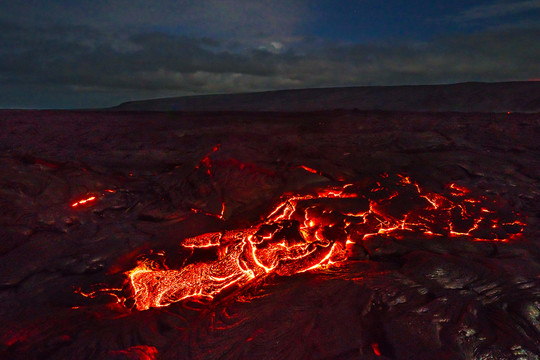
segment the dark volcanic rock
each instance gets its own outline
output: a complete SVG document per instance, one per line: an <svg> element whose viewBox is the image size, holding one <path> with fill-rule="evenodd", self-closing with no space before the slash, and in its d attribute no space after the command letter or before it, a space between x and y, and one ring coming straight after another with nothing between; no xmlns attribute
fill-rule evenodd
<svg viewBox="0 0 540 360"><path fill-rule="evenodd" d="M191 113L0 111L0 358L5 359L493 359L537 359L540 355L540 190L538 184L540 121L539 114L394 113L346 111L310 113ZM369 190L382 176L405 175L429 191L443 193L450 183L457 183L497 208L498 233L479 228L474 236L506 238L521 232L523 225L513 223L517 215L526 225L522 234L507 241L473 241L471 236L422 236L406 230L400 237L382 233L368 237L351 248L349 260L337 266L289 276L272 275L243 287L229 289L211 301L200 299L182 301L166 307L143 311L129 310L105 293L89 299L80 294L104 287L122 288L126 271L133 268L139 255L160 258L161 250L167 254L166 265L180 267L192 253L179 243L192 235L251 227L272 209L284 193L295 193L339 182L350 182ZM389 214L399 214L403 206L420 206L423 200L404 195L380 206ZM370 203L365 199L354 199L354 205L369 209ZM331 206L346 208L352 204L345 201ZM201 258L213 256L201 251Z"/></svg>
<svg viewBox="0 0 540 360"><path fill-rule="evenodd" d="M463 83L447 85L385 86L306 89L273 91L253 93L191 96L126 102L119 105L113 109L129 111L297 111L350 110L418 111L490 112L504 113L509 112L540 112L540 82L523 82L491 83Z"/></svg>

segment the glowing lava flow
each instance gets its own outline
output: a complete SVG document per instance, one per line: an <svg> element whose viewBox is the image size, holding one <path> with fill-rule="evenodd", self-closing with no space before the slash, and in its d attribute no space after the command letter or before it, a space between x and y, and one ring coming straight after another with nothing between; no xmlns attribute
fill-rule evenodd
<svg viewBox="0 0 540 360"><path fill-rule="evenodd" d="M104 196L106 194L104 193L103 193L99 195L93 195L81 200L75 202L71 204L71 207L78 207L78 206L87 204L94 203ZM114 193L117 191L110 189L106 189L105 192L110 193Z"/></svg>
<svg viewBox="0 0 540 360"><path fill-rule="evenodd" d="M471 197L468 189L452 184L447 187L447 195L425 192L407 177L401 176L394 183L382 184L378 182L372 190L363 195L359 185L348 184L337 187L329 187L310 194L286 196L262 222L247 229L205 234L184 240L182 246L193 249L206 248L215 250L217 260L190 264L180 269L168 269L151 262L143 262L128 273L129 283L135 306L139 310L164 306L191 297L212 297L228 287L242 285L270 274L287 275L313 270L346 260L349 247L372 236L391 236L397 240L409 234L426 237L466 237L476 241L506 241L519 235L523 230L524 223L517 221L502 221L497 218L494 210L487 209L487 199L478 200ZM385 182L390 181L385 173Z"/></svg>
<svg viewBox="0 0 540 360"><path fill-rule="evenodd" d="M76 207L83 204L97 200L96 199L95 195L87 198L76 202L71 205L72 207Z"/></svg>

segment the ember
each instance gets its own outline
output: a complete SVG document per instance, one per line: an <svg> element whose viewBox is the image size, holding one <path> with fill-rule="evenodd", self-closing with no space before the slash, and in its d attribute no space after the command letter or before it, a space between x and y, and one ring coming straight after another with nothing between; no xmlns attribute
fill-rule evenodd
<svg viewBox="0 0 540 360"><path fill-rule="evenodd" d="M96 197L94 196L92 196L85 199L79 201L72 204L72 207L76 207L80 205L85 204L89 202L95 201L96 199Z"/></svg>

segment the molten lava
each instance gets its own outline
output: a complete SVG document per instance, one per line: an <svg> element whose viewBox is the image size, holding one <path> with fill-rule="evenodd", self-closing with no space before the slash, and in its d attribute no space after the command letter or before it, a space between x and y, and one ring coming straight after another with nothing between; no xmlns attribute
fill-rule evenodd
<svg viewBox="0 0 540 360"><path fill-rule="evenodd" d="M473 241L507 241L520 235L525 224L514 219L501 219L497 218L496 204L485 197L474 198L468 188L451 183L442 194L425 191L408 177L400 175L394 176L385 173L370 187L352 183L330 186L303 194L285 195L269 214L259 223L244 229L204 234L183 240L181 246L191 250L192 256L198 248L214 252L214 260L204 261L191 260L189 264L176 269L170 269L163 263L148 260L140 261L137 267L127 273L127 283L130 295L126 297L120 289L103 289L88 294L78 291L81 295L93 297L100 293L114 295L121 304L130 298L138 310L160 307L191 297L203 297L212 298L225 289L234 286L239 287L272 274L287 275L313 270L345 261L352 250L373 236L391 237L396 240L409 236L421 237L427 240L434 237L464 237ZM199 163L196 168L205 172L210 178L214 179L212 154L220 149L219 143ZM225 203L221 197L221 212L217 214L194 208L190 211L225 220ZM71 204L75 207L98 200L95 195ZM322 172L303 165L298 167L310 173L325 176Z"/></svg>
<svg viewBox="0 0 540 360"><path fill-rule="evenodd" d="M94 196L92 196L85 199L80 200L76 202L71 205L73 207L77 207L77 206L85 204L96 200L96 197Z"/></svg>
<svg viewBox="0 0 540 360"><path fill-rule="evenodd" d="M179 269L171 269L150 261L141 262L136 268L128 272L129 287L136 308L140 310L164 306L191 297L205 297L212 298L223 290L232 286L238 287L271 274L288 275L317 269L345 261L352 247L373 236L390 236L397 240L410 234L428 239L434 237L466 237L476 241L506 241L519 235L523 230L524 223L517 221L499 221L486 198L476 199L471 197L468 189L452 184L447 187L446 195L424 191L407 177L401 176L392 184L385 173L384 180L387 184L378 183L368 192L357 184L347 184L325 188L303 195L284 196L282 200L263 221L247 229L204 234L183 240L181 246L193 249L206 248L215 250L217 260L195 262Z"/></svg>

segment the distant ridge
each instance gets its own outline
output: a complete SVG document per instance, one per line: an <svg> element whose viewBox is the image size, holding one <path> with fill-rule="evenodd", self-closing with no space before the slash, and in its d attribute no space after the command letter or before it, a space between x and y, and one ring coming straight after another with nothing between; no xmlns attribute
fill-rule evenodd
<svg viewBox="0 0 540 360"><path fill-rule="evenodd" d="M540 81L524 81L522 82L511 82L489 83L473 82L444 85L379 86L301 89L295 90L284 90L248 93L190 96L126 102L111 109L125 111L262 111L298 112L345 109L399 111L444 112L448 111L467 112L540 112Z"/></svg>

